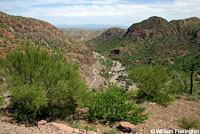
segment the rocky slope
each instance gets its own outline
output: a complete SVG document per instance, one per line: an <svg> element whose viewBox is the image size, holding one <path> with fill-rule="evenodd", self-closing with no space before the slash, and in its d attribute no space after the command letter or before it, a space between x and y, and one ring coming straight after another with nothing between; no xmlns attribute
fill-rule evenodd
<svg viewBox="0 0 200 134"><path fill-rule="evenodd" d="M94 58L91 56L93 55L89 48L83 44L73 42L65 32L46 22L32 18L28 18L19 16L14 16L6 14L2 12L0 12L0 56L3 57L5 56L7 52L14 48L22 46L24 44L29 44L36 45L44 49L47 49L50 53L59 51L60 52L64 54L68 62L77 62L81 64L80 69L80 73L85 77L89 73L85 66L90 67L94 62Z"/></svg>
<svg viewBox="0 0 200 134"><path fill-rule="evenodd" d="M174 20L169 22L163 18L154 16L148 19L143 21L139 23L134 24L130 27L128 29L126 33L119 31L115 30L115 34L111 34L107 31L95 39L91 40L89 43L90 47L102 54L106 56L110 56L110 58L121 60L122 63L126 65L141 64L151 63L156 64L165 64L168 60L172 61L184 55L191 53L198 53L200 50L200 19L195 17L187 19L181 20ZM112 51L118 49L120 52L117 54L113 54Z"/></svg>
<svg viewBox="0 0 200 134"><path fill-rule="evenodd" d="M49 50L50 51L57 50L61 51L67 55L68 57L72 57L76 60L80 61L87 64L87 63L91 62L92 63L91 59L88 57L92 55L92 53L85 45L81 44L74 43L68 36L64 31L58 29L54 26L46 22L32 18L28 18L19 16L14 16L6 14L2 12L0 12L0 46L1 56L5 56L5 53L11 49L26 43L27 42L37 45ZM85 55L86 53L88 56L87 58Z"/></svg>

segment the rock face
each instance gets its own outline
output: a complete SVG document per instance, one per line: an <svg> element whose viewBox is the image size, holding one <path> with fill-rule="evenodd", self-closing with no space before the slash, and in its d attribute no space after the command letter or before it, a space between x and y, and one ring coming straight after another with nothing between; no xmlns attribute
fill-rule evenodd
<svg viewBox="0 0 200 134"><path fill-rule="evenodd" d="M200 28L200 19L198 18L193 17L188 19L182 20L174 20L170 22L160 17L153 16L148 19L143 21L139 23L134 24L130 27L125 35L126 38L136 40L140 39L155 38L161 38L165 35L171 35L175 36L178 34L185 34L192 33L194 29L199 28Z"/></svg>
<svg viewBox="0 0 200 134"><path fill-rule="evenodd" d="M130 132L134 131L135 126L132 124L128 122L120 122L119 127L118 127L121 131L130 133Z"/></svg>
<svg viewBox="0 0 200 134"><path fill-rule="evenodd" d="M160 37L165 33L169 34L174 33L174 30L170 26L168 21L160 17L152 16L154 17L150 17L150 18L139 23L134 24L130 27L125 35L125 37L130 38L135 40L138 39L142 39L151 38Z"/></svg>

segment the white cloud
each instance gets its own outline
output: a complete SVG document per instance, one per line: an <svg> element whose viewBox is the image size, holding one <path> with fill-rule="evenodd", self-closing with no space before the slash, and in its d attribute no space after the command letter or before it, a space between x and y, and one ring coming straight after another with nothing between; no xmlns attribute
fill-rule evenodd
<svg viewBox="0 0 200 134"><path fill-rule="evenodd" d="M139 3L130 2L125 0L68 0L34 0L28 2L25 0L19 0L13 1L0 1L0 8L2 11L6 11L12 14L39 18L46 17L44 18L53 17L92 17L104 17L108 19L112 19L114 17L119 16L119 22L121 22L120 17L126 19L121 16L128 16L126 24L130 24L131 17L133 21L138 21L144 19L153 15L161 16L166 18L169 20L174 19L185 18L189 17L194 16L200 17L200 0L177 0L166 2ZM45 6L43 5L54 4L56 3L60 3L60 6ZM126 21L125 19L123 23ZM21 8L21 10L18 9Z"/></svg>

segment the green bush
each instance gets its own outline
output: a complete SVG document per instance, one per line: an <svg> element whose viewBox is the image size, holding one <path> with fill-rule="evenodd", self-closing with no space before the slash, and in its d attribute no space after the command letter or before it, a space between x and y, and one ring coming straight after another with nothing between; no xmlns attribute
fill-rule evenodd
<svg viewBox="0 0 200 134"><path fill-rule="evenodd" d="M11 101L11 105L14 110L14 118L21 122L27 122L35 120L37 118L42 116L42 108L46 108L48 104L48 101L46 96L46 92L45 90L33 85L22 85L24 86L15 87L13 90Z"/></svg>
<svg viewBox="0 0 200 134"><path fill-rule="evenodd" d="M129 96L125 90L126 89L122 89L116 86L111 86L107 88L105 87L104 87L100 89L96 92L89 108L90 116L90 118L92 121L101 119L104 123L108 122L109 123L117 121L122 121L120 120L128 121L135 124L144 121L146 118L147 120L147 114L143 114L143 113L145 110L144 108L140 108L136 106L132 103L128 102Z"/></svg>
<svg viewBox="0 0 200 134"><path fill-rule="evenodd" d="M131 70L129 74L129 78L134 81L139 89L138 92L138 97L142 100L147 100L158 103L165 106L166 105L172 100L170 96L171 90L169 84L166 83L169 81L169 77L167 73L167 72L164 71L162 67L158 66L141 66L139 67L135 67Z"/></svg>
<svg viewBox="0 0 200 134"><path fill-rule="evenodd" d="M40 115L46 116L50 115L54 117L64 118L70 114L73 114L76 107L84 104L87 99L88 94L86 85L79 75L77 69L77 65L71 64L67 64L63 56L58 54L54 55L48 54L48 52L44 50L39 51L39 48L35 48L30 46L25 46L25 48L17 49L8 53L5 59L1 62L3 67L7 69L7 78L9 86L11 90L11 106L15 112L15 118L19 121L25 121L34 120L40 117Z"/></svg>
<svg viewBox="0 0 200 134"><path fill-rule="evenodd" d="M198 129L199 127L198 121L193 119L181 118L183 119L179 120L179 126L184 129L188 130L193 128Z"/></svg>

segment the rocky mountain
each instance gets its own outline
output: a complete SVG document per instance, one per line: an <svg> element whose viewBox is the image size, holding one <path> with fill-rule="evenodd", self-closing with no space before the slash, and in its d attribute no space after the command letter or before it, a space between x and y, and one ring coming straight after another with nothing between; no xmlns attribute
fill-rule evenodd
<svg viewBox="0 0 200 134"><path fill-rule="evenodd" d="M145 20L140 23L133 24L128 30L126 34L125 33L125 37L133 39L138 39L136 40L142 39L162 37L163 34L171 34L175 33L175 31L168 22L168 21L160 17L153 16L155 17L150 17L149 19Z"/></svg>
<svg viewBox="0 0 200 134"><path fill-rule="evenodd" d="M141 64L149 63L156 64L164 64L169 61L172 61L184 55L191 53L195 53L200 51L200 19L195 17L187 19L181 20L174 20L169 22L163 18L154 16L148 19L143 21L139 23L134 24L128 28L127 32L123 32L115 30L116 32L115 34L111 34L107 31L95 39L91 40L89 43L91 48L111 58L121 60L122 63L126 65ZM120 51L118 54L113 54L112 52L117 49Z"/></svg>
<svg viewBox="0 0 200 134"><path fill-rule="evenodd" d="M28 18L19 16L14 16L6 14L2 12L0 12L0 46L1 56L5 56L6 52L13 48L14 48L28 42L32 44L38 45L46 49L48 49L48 51L60 51L64 53L68 59L71 59L82 62L86 64L91 64L93 60L89 57L93 54L92 53L86 46L82 44L78 44L72 41L69 37L65 32L46 22L32 18Z"/></svg>
<svg viewBox="0 0 200 134"><path fill-rule="evenodd" d="M29 44L38 46L40 49L44 49L48 50L49 53L55 53L59 52L62 53L67 60L67 62L74 63L79 63L79 72L81 76L85 78L87 84L91 84L88 81L92 74L92 72L87 69L92 66L95 61L92 51L85 45L83 44L74 42L65 32L46 22L32 18L28 18L19 16L14 16L6 14L2 12L0 12L0 56L3 57L5 56L7 52L15 48L19 48L25 44Z"/></svg>

